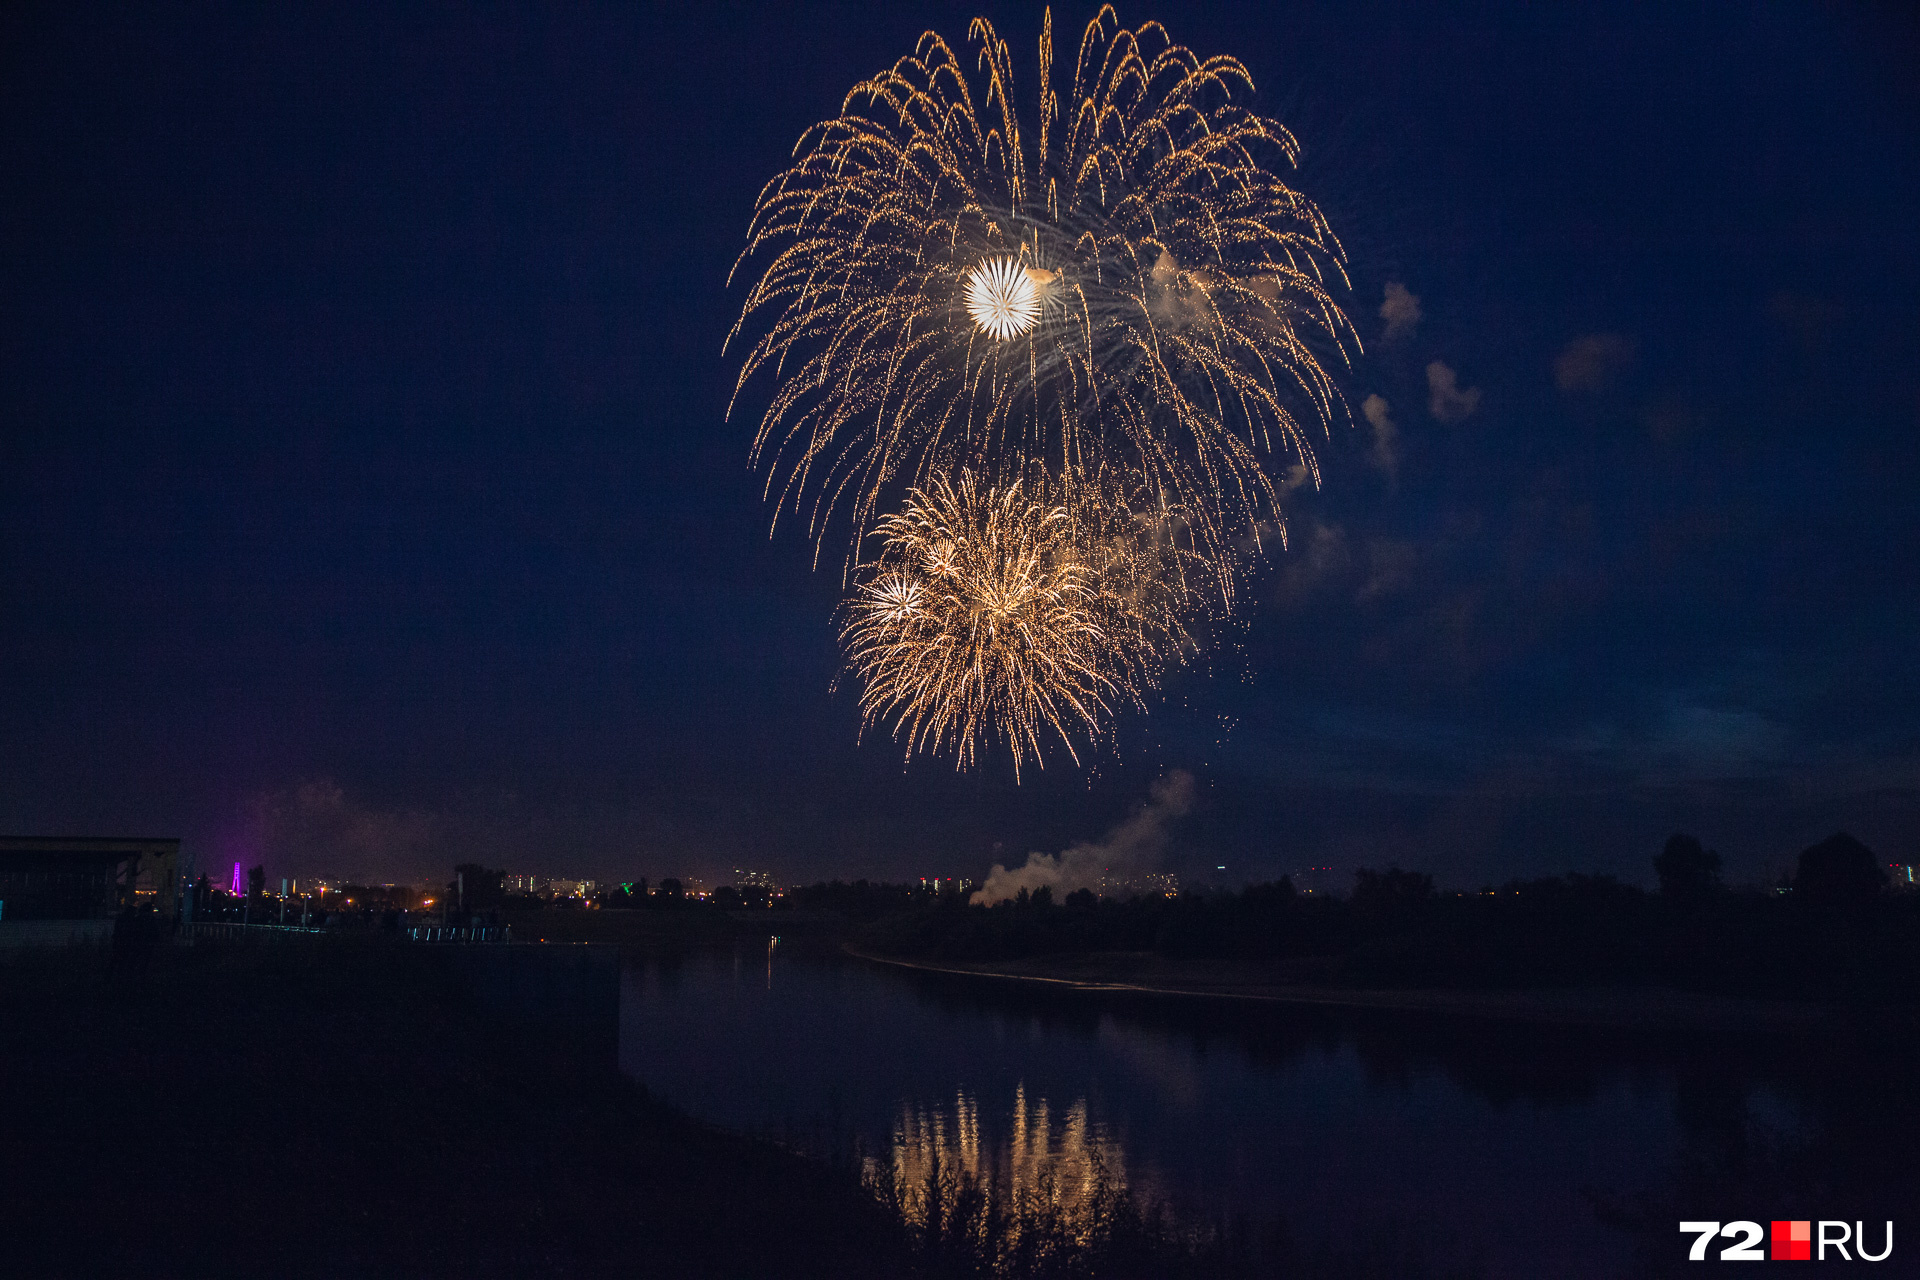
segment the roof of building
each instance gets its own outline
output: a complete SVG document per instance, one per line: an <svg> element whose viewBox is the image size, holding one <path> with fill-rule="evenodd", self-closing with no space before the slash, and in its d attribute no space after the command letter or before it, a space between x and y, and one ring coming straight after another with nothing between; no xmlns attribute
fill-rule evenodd
<svg viewBox="0 0 1920 1280"><path fill-rule="evenodd" d="M15 859L23 857L51 857L81 861L118 861L134 855L163 855L177 852L181 841L177 838L135 837L56 837L0 836L0 857Z"/></svg>

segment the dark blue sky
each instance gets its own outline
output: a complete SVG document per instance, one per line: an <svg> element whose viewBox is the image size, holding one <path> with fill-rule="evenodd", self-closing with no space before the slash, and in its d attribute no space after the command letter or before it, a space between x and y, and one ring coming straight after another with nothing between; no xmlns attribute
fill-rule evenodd
<svg viewBox="0 0 1920 1280"><path fill-rule="evenodd" d="M967 776L857 734L851 693L830 694L837 574L812 574L805 543L767 530L720 346L740 299L724 285L755 194L803 130L930 26L959 41L974 7L299 6L10 6L0 26L0 829L180 834L210 862L265 858L271 874L436 875L461 856L557 874L973 875L989 861L1099 835L1174 767L1202 781L1174 862L1259 876L1314 863L1417 865L1454 884L1579 867L1640 877L1665 834L1692 829L1753 877L1839 826L1899 861L1920 857L1920 519L1919 40L1902 7L1296 5L1126 8L1201 52L1237 55L1307 149L1298 184L1327 210L1352 259L1351 311L1369 347L1348 385L1357 423L1323 444L1326 490L1295 493L1292 549L1276 558L1243 622L1088 771L1061 759L1017 788L1003 759ZM1022 57L1030 103L1038 7L986 6ZM1419 298L1418 324L1385 340L1388 282ZM1058 9L1065 43L1092 12ZM1390 437L1358 412L1378 395Z"/></svg>

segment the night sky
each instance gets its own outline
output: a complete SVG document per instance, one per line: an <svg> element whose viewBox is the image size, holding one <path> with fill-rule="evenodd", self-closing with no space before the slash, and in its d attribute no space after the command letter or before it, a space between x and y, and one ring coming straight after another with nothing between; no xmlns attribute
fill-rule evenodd
<svg viewBox="0 0 1920 1280"><path fill-rule="evenodd" d="M1662 838L1686 828L1723 852L1734 880L1775 875L1804 844L1845 827L1892 861L1920 859L1920 148L1920 40L1904 6L1307 4L1122 7L1197 50L1238 56L1306 150L1296 184L1325 208L1351 257L1350 312L1368 348L1345 385L1355 419L1320 444L1326 487L1293 493L1291 549L1274 557L1243 618L1086 769L1059 755L1017 787L1003 753L967 775L859 732L854 692L833 691L838 580L797 533L773 538L746 455L765 385L726 420L736 362L720 350L743 293L725 284L756 194L805 128L932 26L958 43L978 5L794 6L88 5L10 5L0 21L0 831L183 836L207 867L264 860L270 875L444 876L455 860L614 879L764 867L786 878L983 874L988 863L1100 836L1176 767L1200 782L1169 865L1233 883L1309 865L1413 865L1454 886L1579 868L1644 880ZM1031 109L1039 7L985 6L1022 59L1021 109ZM1092 9L1058 8L1068 47Z"/></svg>

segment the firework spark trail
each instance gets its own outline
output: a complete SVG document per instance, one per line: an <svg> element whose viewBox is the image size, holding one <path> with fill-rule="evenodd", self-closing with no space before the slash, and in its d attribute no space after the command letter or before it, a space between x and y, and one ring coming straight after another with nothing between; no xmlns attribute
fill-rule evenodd
<svg viewBox="0 0 1920 1280"><path fill-rule="evenodd" d="M849 651L868 686L867 713L912 686L914 714L900 724L911 750L956 746L966 763L990 720L1017 750L1038 752L1037 726L1096 725L1183 651L1184 629L1155 624L1144 631L1181 638L1113 650L1072 629L1036 631L1064 647L1051 659L997 669L999 678L1057 670L1047 703L1010 688L986 691L981 673L887 665L879 601L933 582L898 560L905 521L971 484L998 496L1043 494L1062 513L1045 534L1056 599L1092 616L1115 613L1116 580L1137 594L1157 565L1172 574L1147 614L1229 610L1250 560L1283 524L1275 475L1296 464L1319 480L1306 429L1347 417L1328 361L1359 345L1330 291L1345 284L1340 246L1319 211L1275 174L1296 162L1298 146L1284 127L1241 106L1253 81L1233 58L1200 59L1151 22L1129 32L1106 6L1084 30L1065 103L1054 94L1051 15L1042 26L1038 129L1025 133L1015 110L1010 49L983 18L969 28L979 54L974 72L932 31L890 69L854 87L837 116L802 135L792 165L762 190L739 264L762 261L729 344L754 325L734 398L760 373L775 381L752 448L776 510L802 517L820 555L837 528L849 534L844 572L855 585ZM1094 569L1118 522L1150 530L1106 572ZM881 575L862 567L868 533L881 531ZM972 653L957 633L944 653Z"/></svg>

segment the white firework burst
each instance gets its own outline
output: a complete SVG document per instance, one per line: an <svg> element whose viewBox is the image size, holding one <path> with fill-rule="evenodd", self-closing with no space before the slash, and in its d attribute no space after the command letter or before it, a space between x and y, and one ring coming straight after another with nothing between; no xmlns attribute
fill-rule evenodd
<svg viewBox="0 0 1920 1280"><path fill-rule="evenodd" d="M1013 257L996 257L984 261L967 274L966 303L969 314L979 329L996 340L1004 341L1031 331L1039 320L1041 311L1039 291L1032 276Z"/></svg>

